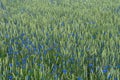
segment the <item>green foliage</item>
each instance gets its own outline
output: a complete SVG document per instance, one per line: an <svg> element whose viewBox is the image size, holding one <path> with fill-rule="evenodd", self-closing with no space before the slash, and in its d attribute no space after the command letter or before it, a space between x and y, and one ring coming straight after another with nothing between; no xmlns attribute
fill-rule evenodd
<svg viewBox="0 0 120 80"><path fill-rule="evenodd" d="M2 59L6 57L7 55L4 47L1 41L0 43L0 58Z"/></svg>
<svg viewBox="0 0 120 80"><path fill-rule="evenodd" d="M0 70L0 80L6 80L12 76L14 80L18 80L18 79L22 80L31 78L31 80L39 80L37 79L44 80L77 80L79 76L84 80L106 80L111 73L112 77L111 80L117 77L119 80L119 66L120 60L119 56L120 50L119 52L120 44L120 22L119 24L120 18L120 11L119 7L120 1L116 0L117 1L103 0L34 0L4 0L2 1L0 0ZM111 67L106 69L105 66L109 66ZM2 5L6 8L5 10L1 5L1 1ZM89 64L92 64L89 68ZM66 70L67 72L62 71ZM54 78L57 77L57 79ZM56 68L57 65L57 70Z"/></svg>

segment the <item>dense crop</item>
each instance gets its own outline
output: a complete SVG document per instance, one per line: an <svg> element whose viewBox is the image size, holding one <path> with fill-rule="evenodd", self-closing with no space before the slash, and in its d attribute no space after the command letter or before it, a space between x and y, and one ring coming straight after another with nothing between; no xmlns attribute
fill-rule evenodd
<svg viewBox="0 0 120 80"><path fill-rule="evenodd" d="M0 80L120 80L120 71L120 0L0 0Z"/></svg>

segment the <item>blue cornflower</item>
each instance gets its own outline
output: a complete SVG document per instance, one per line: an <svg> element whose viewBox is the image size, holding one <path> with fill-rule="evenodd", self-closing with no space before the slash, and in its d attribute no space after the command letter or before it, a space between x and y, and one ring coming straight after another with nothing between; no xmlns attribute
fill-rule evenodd
<svg viewBox="0 0 120 80"><path fill-rule="evenodd" d="M106 35L107 33L108 32L104 32L103 35Z"/></svg>
<svg viewBox="0 0 120 80"><path fill-rule="evenodd" d="M0 3L0 7L1 9L6 10L6 8L3 4L1 0Z"/></svg>
<svg viewBox="0 0 120 80"><path fill-rule="evenodd" d="M16 63L16 67L20 67L20 62L17 61Z"/></svg>
<svg viewBox="0 0 120 80"><path fill-rule="evenodd" d="M105 69L101 71L103 71L103 73L107 73L108 71L109 70Z"/></svg>
<svg viewBox="0 0 120 80"><path fill-rule="evenodd" d="M73 61L74 61L74 57L71 57L70 60Z"/></svg>
<svg viewBox="0 0 120 80"><path fill-rule="evenodd" d="M85 50L90 51L90 47L89 47Z"/></svg>
<svg viewBox="0 0 120 80"><path fill-rule="evenodd" d="M13 54L13 50L12 46L9 46L7 52L9 55L12 54Z"/></svg>
<svg viewBox="0 0 120 80"><path fill-rule="evenodd" d="M71 76L74 72L74 71L70 71ZM72 66L71 69L72 70Z"/></svg>
<svg viewBox="0 0 120 80"><path fill-rule="evenodd" d="M107 69L111 67L108 65L103 67L105 69Z"/></svg>
<svg viewBox="0 0 120 80"><path fill-rule="evenodd" d="M38 49L43 49L44 48L43 45L38 44Z"/></svg>
<svg viewBox="0 0 120 80"><path fill-rule="evenodd" d="M96 39L96 36L94 35L93 34L92 39Z"/></svg>
<svg viewBox="0 0 120 80"><path fill-rule="evenodd" d="M48 32L47 34L46 32L46 36L49 36Z"/></svg>
<svg viewBox="0 0 120 80"><path fill-rule="evenodd" d="M20 53L17 51L13 53L16 54L16 55Z"/></svg>
<svg viewBox="0 0 120 80"><path fill-rule="evenodd" d="M41 64L37 64L37 66L41 66Z"/></svg>
<svg viewBox="0 0 120 80"><path fill-rule="evenodd" d="M109 32L109 38L113 37L112 36L111 32L110 34Z"/></svg>
<svg viewBox="0 0 120 80"><path fill-rule="evenodd" d="M28 74L26 77L26 80L30 80L30 76Z"/></svg>
<svg viewBox="0 0 120 80"><path fill-rule="evenodd" d="M73 38L75 34L73 33L71 33L71 34Z"/></svg>
<svg viewBox="0 0 120 80"><path fill-rule="evenodd" d="M11 46L9 46L9 50L12 51L13 49L13 47Z"/></svg>
<svg viewBox="0 0 120 80"><path fill-rule="evenodd" d="M61 26L65 26L64 21L63 23L62 21Z"/></svg>
<svg viewBox="0 0 120 80"><path fill-rule="evenodd" d="M92 73L94 73L94 70L92 69L89 71Z"/></svg>
<svg viewBox="0 0 120 80"><path fill-rule="evenodd" d="M25 46L26 49L30 49L29 48L28 44L27 46Z"/></svg>
<svg viewBox="0 0 120 80"><path fill-rule="evenodd" d="M33 50L36 51L37 49L38 48L34 47Z"/></svg>
<svg viewBox="0 0 120 80"><path fill-rule="evenodd" d="M9 38L9 35L7 34L6 33L5 38Z"/></svg>
<svg viewBox="0 0 120 80"><path fill-rule="evenodd" d="M32 41L28 41L28 44L31 45L32 43Z"/></svg>
<svg viewBox="0 0 120 80"><path fill-rule="evenodd" d="M118 68L120 68L120 65L115 66Z"/></svg>
<svg viewBox="0 0 120 80"><path fill-rule="evenodd" d="M82 80L82 78L78 77L77 80Z"/></svg>
<svg viewBox="0 0 120 80"><path fill-rule="evenodd" d="M52 69L52 73L54 73L57 69L57 65L54 65Z"/></svg>
<svg viewBox="0 0 120 80"><path fill-rule="evenodd" d="M46 49L49 51L53 49L51 46L50 48Z"/></svg>
<svg viewBox="0 0 120 80"><path fill-rule="evenodd" d="M9 63L9 67L12 67L13 66L12 63Z"/></svg>
<svg viewBox="0 0 120 80"><path fill-rule="evenodd" d="M67 74L67 70L65 69L61 71L65 74Z"/></svg>
<svg viewBox="0 0 120 80"><path fill-rule="evenodd" d="M26 59L24 57L22 60L22 64L26 64Z"/></svg>
<svg viewBox="0 0 120 80"><path fill-rule="evenodd" d="M42 73L45 69L45 66L43 64L41 67L41 68Z"/></svg>
<svg viewBox="0 0 120 80"><path fill-rule="evenodd" d="M118 80L117 76L116 78L115 76L114 80Z"/></svg>
<svg viewBox="0 0 120 80"><path fill-rule="evenodd" d="M119 13L120 11L120 6L119 6L115 9L115 13Z"/></svg>
<svg viewBox="0 0 120 80"><path fill-rule="evenodd" d="M25 34L26 33L22 33L21 36L23 37Z"/></svg>
<svg viewBox="0 0 120 80"><path fill-rule="evenodd" d="M57 48L57 52L60 52L61 51L60 48L61 47Z"/></svg>
<svg viewBox="0 0 120 80"><path fill-rule="evenodd" d="M15 19L14 24L17 25L17 20L16 21Z"/></svg>
<svg viewBox="0 0 120 80"><path fill-rule="evenodd" d="M94 65L91 63L87 66L92 67Z"/></svg>
<svg viewBox="0 0 120 80"><path fill-rule="evenodd" d="M23 45L26 43L23 39L22 42Z"/></svg>
<svg viewBox="0 0 120 80"><path fill-rule="evenodd" d="M58 75L57 74L54 76L54 80L58 80Z"/></svg>
<svg viewBox="0 0 120 80"><path fill-rule="evenodd" d="M41 62L43 59L42 55L40 58Z"/></svg>
<svg viewBox="0 0 120 80"><path fill-rule="evenodd" d="M92 21L87 22L90 24L96 24L96 22Z"/></svg>
<svg viewBox="0 0 120 80"><path fill-rule="evenodd" d="M15 44L20 44L17 42L15 42Z"/></svg>
<svg viewBox="0 0 120 80"><path fill-rule="evenodd" d="M50 0L50 3L53 4L55 2L52 0ZM50 19L53 20L53 18Z"/></svg>
<svg viewBox="0 0 120 80"><path fill-rule="evenodd" d="M108 79L112 78L112 76L110 75L108 75Z"/></svg>
<svg viewBox="0 0 120 80"><path fill-rule="evenodd" d="M11 42L14 43L14 38L13 39L12 37Z"/></svg>
<svg viewBox="0 0 120 80"><path fill-rule="evenodd" d="M33 36L36 37L37 36L36 33L33 33Z"/></svg>
<svg viewBox="0 0 120 80"><path fill-rule="evenodd" d="M11 74L9 77L8 75L8 80L12 80L13 78L13 76Z"/></svg>
<svg viewBox="0 0 120 80"><path fill-rule="evenodd" d="M22 69L25 69L27 67L24 65L22 65Z"/></svg>
<svg viewBox="0 0 120 80"><path fill-rule="evenodd" d="M44 50L44 55L48 54L47 53L47 50Z"/></svg>

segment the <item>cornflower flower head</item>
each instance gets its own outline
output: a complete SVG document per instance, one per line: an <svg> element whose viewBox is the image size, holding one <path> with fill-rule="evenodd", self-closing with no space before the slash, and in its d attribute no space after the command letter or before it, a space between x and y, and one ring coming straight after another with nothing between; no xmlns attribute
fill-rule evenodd
<svg viewBox="0 0 120 80"><path fill-rule="evenodd" d="M63 74L67 74L67 70L65 69L62 70Z"/></svg>

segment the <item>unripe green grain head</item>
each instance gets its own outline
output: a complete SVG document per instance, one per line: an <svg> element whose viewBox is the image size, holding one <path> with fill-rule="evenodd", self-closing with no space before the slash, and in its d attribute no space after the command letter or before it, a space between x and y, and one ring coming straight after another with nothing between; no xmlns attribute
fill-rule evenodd
<svg viewBox="0 0 120 80"><path fill-rule="evenodd" d="M0 59L2 59L6 57L8 55L6 55L4 46L2 42L0 40Z"/></svg>

